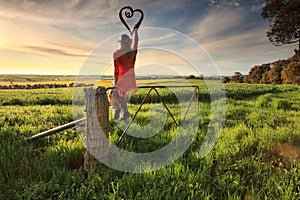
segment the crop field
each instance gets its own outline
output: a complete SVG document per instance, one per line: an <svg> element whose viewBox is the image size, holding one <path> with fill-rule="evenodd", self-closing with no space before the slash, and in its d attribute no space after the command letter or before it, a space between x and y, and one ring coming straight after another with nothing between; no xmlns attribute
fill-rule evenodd
<svg viewBox="0 0 300 200"><path fill-rule="evenodd" d="M82 169L84 149L84 145L78 132L73 128L48 136L36 141L28 142L27 138L33 135L74 120L73 111L73 88L29 89L25 90L0 90L0 199L208 199L282 199L293 200L300 199L300 86L290 85L226 84L226 113L225 124L219 136L213 149L204 157L199 157L199 149L205 137L211 117L211 111L212 103L205 82L200 80L191 80L193 85L198 85L200 89L199 98L199 110L200 116L197 120L197 130L188 149L177 159L169 165L160 169L143 173L132 173L119 171L101 164L94 170L85 173ZM169 115L161 116L152 112L163 108L156 95L151 93L148 100L136 117L134 123L130 129L137 130L136 134L140 134L137 128L143 126L150 129L147 125L153 120L157 124L163 116L166 121L162 129L153 136L142 140L126 134L119 147L134 152L152 152L165 146L175 137L177 129ZM178 112L178 102L170 90L164 89L160 93L176 120L180 119ZM111 144L115 143L122 132L119 126L123 123L113 120L111 107L109 130ZM128 107L132 116L148 90L141 89L138 93L131 96ZM152 79L148 84L155 84ZM106 82L106 86L110 86L110 82ZM189 95L183 91L183 95Z"/></svg>

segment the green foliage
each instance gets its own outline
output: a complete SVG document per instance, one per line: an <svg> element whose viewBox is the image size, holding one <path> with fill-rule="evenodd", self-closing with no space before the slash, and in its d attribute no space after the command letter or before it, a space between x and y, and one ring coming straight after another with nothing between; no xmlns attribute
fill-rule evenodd
<svg viewBox="0 0 300 200"><path fill-rule="evenodd" d="M278 99L277 99L273 101L273 107L276 109L281 109L288 110L292 108L291 103L286 100Z"/></svg>
<svg viewBox="0 0 300 200"><path fill-rule="evenodd" d="M28 105L72 105L72 93L73 89L71 88L61 88L57 89L46 89L24 90L0 90L0 105L6 106L9 105L21 105L19 106Z"/></svg>
<svg viewBox="0 0 300 200"><path fill-rule="evenodd" d="M286 44L290 44L295 43L300 41L300 35L299 31L300 23L299 16L300 12L299 1L297 0L267 0L263 8L261 13L262 17L268 20L270 24L270 28L267 32L267 36L272 43L276 46L280 46Z"/></svg>
<svg viewBox="0 0 300 200"><path fill-rule="evenodd" d="M262 95L258 97L256 102L257 104L257 106L264 108L266 108L270 106L275 95L273 94L267 93L269 94Z"/></svg>
<svg viewBox="0 0 300 200"><path fill-rule="evenodd" d="M277 97L273 94L266 94L258 97L256 102L258 106L262 108L273 107L275 109L279 109L288 110L293 109L292 106L292 102L289 102L288 100L276 98Z"/></svg>
<svg viewBox="0 0 300 200"><path fill-rule="evenodd" d="M198 153L203 140L206 134L211 117L211 100L205 84L198 80L193 80L192 84L200 85L199 126L190 148L178 159L172 164L157 171L137 174L121 172L101 165L97 169L86 174L81 171L80 166L82 166L84 146L73 128L30 143L26 141L27 137L73 120L72 109L72 91L68 89L22 90L0 91L1 102L9 102L0 106L0 199L244 199L248 198L257 199L299 199L300 195L300 164L299 160L289 160L284 158L274 148L274 143L279 142L288 144L299 148L300 144L299 126L300 92L300 86L241 84L226 84L227 100L226 123L214 149L205 157L201 158ZM166 118L166 124L151 137L144 139L126 135L121 143L120 147L130 151L141 152L150 152L158 149L169 143L174 137L176 133L176 127L169 115L160 114L163 108L154 92L148 103L143 106L131 128L140 134L155 128L150 126L151 119L159 126L159 120ZM177 121L180 121L178 102L174 97L174 93L167 90L160 92ZM110 118L110 141L115 143L122 131L114 120ZM140 91L137 95L130 98L129 111L133 114L146 91ZM189 100L190 92L183 90L178 90L182 98Z"/></svg>

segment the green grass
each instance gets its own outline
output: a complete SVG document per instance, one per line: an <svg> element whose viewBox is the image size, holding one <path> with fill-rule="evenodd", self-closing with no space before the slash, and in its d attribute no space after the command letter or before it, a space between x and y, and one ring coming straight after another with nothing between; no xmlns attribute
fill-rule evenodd
<svg viewBox="0 0 300 200"><path fill-rule="evenodd" d="M240 84L226 84L227 108L225 126L222 131L213 150L204 158L199 157L199 148L206 134L208 124L211 118L211 102L204 82L193 81L200 87L200 112L199 127L191 145L186 152L173 163L156 171L144 173L127 173L118 171L102 165L86 174L79 169L83 159L84 146L73 128L34 142L27 142L26 138L30 136L73 120L72 101L72 88L34 90L18 90L0 91L1 104L0 111L0 199L244 199L248 198L257 199L300 199L300 162L298 157L284 157L284 151L278 150L276 144L286 144L297 150L300 146L300 87L291 85L262 85ZM165 117L166 123L157 133L150 138L142 139L126 135L120 145L125 150L139 152L150 152L158 149L169 143L176 134L176 128L169 115L158 115L156 111L163 110L155 93L151 93L149 102L145 104L131 128L137 133L143 134L146 130L151 131L150 116L155 119L154 123L158 124L160 119ZM161 93L176 119L180 120L177 102L172 93L165 89ZM141 89L138 94L131 97L129 107L132 115L146 92ZM116 142L121 131L114 120L110 118L110 142ZM186 100L190 94L188 91L178 91ZM82 99L78 99L79 105Z"/></svg>

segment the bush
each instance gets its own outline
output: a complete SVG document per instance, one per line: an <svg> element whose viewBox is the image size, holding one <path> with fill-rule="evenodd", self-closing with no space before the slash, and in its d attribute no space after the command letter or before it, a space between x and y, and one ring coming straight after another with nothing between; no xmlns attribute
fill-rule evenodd
<svg viewBox="0 0 300 200"><path fill-rule="evenodd" d="M221 80L222 83L228 83L232 80L228 77L223 77Z"/></svg>
<svg viewBox="0 0 300 200"><path fill-rule="evenodd" d="M280 99L275 99L272 104L274 108L278 109L289 110L292 108L291 102L290 104L288 101Z"/></svg>
<svg viewBox="0 0 300 200"><path fill-rule="evenodd" d="M270 106L271 103L274 97L274 95L272 94L264 94L266 95L262 95L258 97L256 102L257 106L265 108Z"/></svg>

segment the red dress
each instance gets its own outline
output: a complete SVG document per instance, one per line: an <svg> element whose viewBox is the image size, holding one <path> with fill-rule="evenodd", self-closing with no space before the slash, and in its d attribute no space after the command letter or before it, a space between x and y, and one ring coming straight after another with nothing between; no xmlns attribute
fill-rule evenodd
<svg viewBox="0 0 300 200"><path fill-rule="evenodd" d="M136 60L137 50L134 50L128 53L124 54L122 49L118 50L113 53L114 65L114 76L118 76L118 80L117 84L119 95L122 97L126 95L126 93L136 91L137 87L136 85L136 81L134 69L135 62Z"/></svg>

